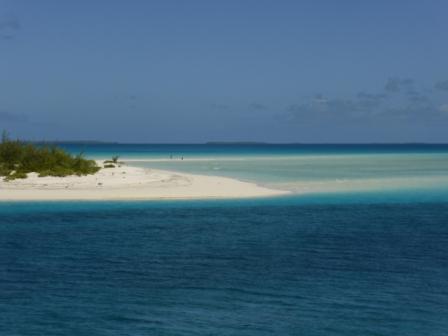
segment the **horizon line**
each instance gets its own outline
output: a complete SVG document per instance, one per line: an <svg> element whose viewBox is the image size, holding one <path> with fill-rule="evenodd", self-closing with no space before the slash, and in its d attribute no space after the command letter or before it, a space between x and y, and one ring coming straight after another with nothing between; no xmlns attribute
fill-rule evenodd
<svg viewBox="0 0 448 336"><path fill-rule="evenodd" d="M22 140L24 141L34 143L43 143L66 144L76 144L93 145L97 144L99 145L103 144L128 145L208 145L212 146L219 145L448 145L448 142L414 142L410 141L398 142L273 142L251 141L217 141L195 142L130 142L112 141L90 140Z"/></svg>

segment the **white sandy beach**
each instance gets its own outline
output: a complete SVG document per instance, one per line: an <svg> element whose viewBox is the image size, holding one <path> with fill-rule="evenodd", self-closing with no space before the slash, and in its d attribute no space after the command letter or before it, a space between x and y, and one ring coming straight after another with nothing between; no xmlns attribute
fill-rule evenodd
<svg viewBox="0 0 448 336"><path fill-rule="evenodd" d="M130 200L185 199L224 198L242 198L274 196L287 194L287 191L275 190L262 187L255 184L224 177L187 174L161 170L149 169L122 165L118 167L101 169L97 174L85 176L49 177L39 177L34 173L29 174L27 179L18 179L7 182L0 180L0 201L33 200L39 201L44 200Z"/></svg>

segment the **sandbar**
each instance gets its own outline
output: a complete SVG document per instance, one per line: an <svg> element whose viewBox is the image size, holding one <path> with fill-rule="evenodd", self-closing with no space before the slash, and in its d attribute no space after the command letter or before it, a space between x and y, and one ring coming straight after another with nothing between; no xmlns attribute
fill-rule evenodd
<svg viewBox="0 0 448 336"><path fill-rule="evenodd" d="M271 189L252 183L226 177L200 175L137 167L122 164L112 168L104 168L94 175L58 177L40 177L35 173L30 173L26 179L18 179L7 182L0 178L0 201L90 200L147 200L170 199L197 199L220 198L245 198L278 196L288 194L288 191ZM102 166L103 162L97 161Z"/></svg>

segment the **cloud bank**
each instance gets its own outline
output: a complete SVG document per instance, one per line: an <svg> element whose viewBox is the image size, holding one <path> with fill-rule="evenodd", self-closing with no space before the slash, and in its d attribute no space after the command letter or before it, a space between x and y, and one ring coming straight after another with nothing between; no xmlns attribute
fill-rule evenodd
<svg viewBox="0 0 448 336"><path fill-rule="evenodd" d="M289 121L295 121L299 122L308 121L325 121L332 120L339 121L343 119L348 120L396 119L437 118L448 116L448 103L442 102L437 102L432 97L428 96L427 90L419 89L413 79L405 78L389 78L381 91L376 93L360 92L348 98L337 98L327 97L321 94L317 94L300 102L289 105L286 109L286 116ZM448 91L448 81L436 83L435 87L439 89Z"/></svg>

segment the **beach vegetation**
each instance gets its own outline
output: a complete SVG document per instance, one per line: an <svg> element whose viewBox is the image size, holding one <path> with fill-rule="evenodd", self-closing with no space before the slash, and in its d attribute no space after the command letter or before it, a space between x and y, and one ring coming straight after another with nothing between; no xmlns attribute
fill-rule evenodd
<svg viewBox="0 0 448 336"><path fill-rule="evenodd" d="M104 163L107 164L117 164L121 162L118 162L119 156L114 156L110 159L112 160L105 160Z"/></svg>
<svg viewBox="0 0 448 336"><path fill-rule="evenodd" d="M62 177L72 175L82 176L96 173L100 169L94 161L84 158L82 153L75 155L70 154L61 148L54 145L38 145L18 140L11 140L6 132L3 132L0 145L0 176L5 178L6 181L21 178L26 178L28 173L37 173L40 177L49 176L53 176Z"/></svg>

